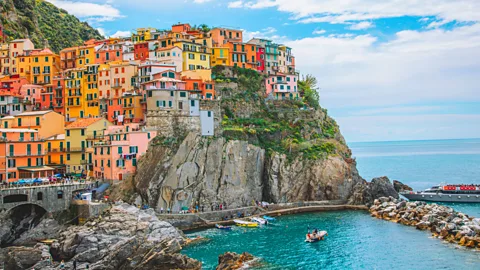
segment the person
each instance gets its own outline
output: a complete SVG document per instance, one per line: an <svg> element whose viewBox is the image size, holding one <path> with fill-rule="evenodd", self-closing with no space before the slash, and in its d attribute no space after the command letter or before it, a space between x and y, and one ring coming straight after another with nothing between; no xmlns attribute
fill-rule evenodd
<svg viewBox="0 0 480 270"><path fill-rule="evenodd" d="M89 265L87 263L85 269L89 269Z"/></svg>
<svg viewBox="0 0 480 270"><path fill-rule="evenodd" d="M204 205L202 205L201 208L202 214L204 211Z"/></svg>
<svg viewBox="0 0 480 270"><path fill-rule="evenodd" d="M167 213L170 214L170 208L167 208Z"/></svg>
<svg viewBox="0 0 480 270"><path fill-rule="evenodd" d="M161 212L162 215L164 210L162 206L160 210Z"/></svg>
<svg viewBox="0 0 480 270"><path fill-rule="evenodd" d="M76 270L77 268L77 262L75 259L73 262L73 269Z"/></svg>
<svg viewBox="0 0 480 270"><path fill-rule="evenodd" d="M65 264L63 259L60 264L60 269L64 269L65 268Z"/></svg>

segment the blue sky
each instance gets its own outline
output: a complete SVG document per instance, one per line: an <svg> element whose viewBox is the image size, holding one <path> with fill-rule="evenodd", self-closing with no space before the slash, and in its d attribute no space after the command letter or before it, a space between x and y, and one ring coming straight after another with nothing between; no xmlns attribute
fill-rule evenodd
<svg viewBox="0 0 480 270"><path fill-rule="evenodd" d="M338 122L347 141L411 140L426 139L480 138L480 0L428 0L423 1L413 0L251 0L244 1L220 0L48 0L91 24L107 36L126 35L135 28L148 26L163 29L179 22L236 28L245 30L245 37L266 37L291 46L297 58L297 68L303 74L313 74L319 79L321 103Z"/></svg>

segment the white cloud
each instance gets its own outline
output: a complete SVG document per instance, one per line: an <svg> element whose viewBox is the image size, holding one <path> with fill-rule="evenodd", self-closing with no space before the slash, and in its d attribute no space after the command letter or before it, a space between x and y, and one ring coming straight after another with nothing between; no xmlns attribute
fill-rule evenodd
<svg viewBox="0 0 480 270"><path fill-rule="evenodd" d="M228 8L239 8L243 7L243 2L241 1L236 1L232 2L229 2L228 4Z"/></svg>
<svg viewBox="0 0 480 270"><path fill-rule="evenodd" d="M208 2L213 1L211 0L193 0L194 3L202 4Z"/></svg>
<svg viewBox="0 0 480 270"><path fill-rule="evenodd" d="M321 1L311 0L256 0L254 1L245 2L235 7L252 8L252 9L259 8L275 7L280 11L292 13L297 20L304 23L322 22L339 23L405 16L435 16L440 20L449 22L454 20L463 22L480 21L480 1L476 0L464 0L460 1L442 0L431 0L427 1L409 0L385 0L381 1L375 0L325 0Z"/></svg>
<svg viewBox="0 0 480 270"><path fill-rule="evenodd" d="M131 34L131 31L119 31L115 32L112 36L111 34L111 37L127 37L131 36L132 32Z"/></svg>
<svg viewBox="0 0 480 270"><path fill-rule="evenodd" d="M374 27L374 25L370 22L366 21L362 21L362 22L357 23L350 26L349 29L352 30L363 30L368 29Z"/></svg>
<svg viewBox="0 0 480 270"><path fill-rule="evenodd" d="M73 15L82 19L85 19L90 22L96 22L111 21L120 18L124 17L119 10L109 4L111 2L108 2L101 4L86 2L63 0L46 0L49 2L60 8L64 9Z"/></svg>
<svg viewBox="0 0 480 270"><path fill-rule="evenodd" d="M374 127L379 114L385 113L401 115L407 113L416 114L429 113L427 107L415 108L422 104L452 104L464 102L480 102L480 96L478 88L478 80L480 73L480 23L455 28L451 30L435 29L424 31L403 31L396 33L392 40L381 43L379 39L371 35L358 35L354 36L334 35L310 37L286 42L287 45L293 48L298 70L303 74L312 74L317 77L320 89L320 100L322 105L341 116L342 130L350 140L369 140L380 139L374 132L363 135L354 127L361 123L363 133L370 128L361 121L366 121ZM408 137L406 131L392 130L392 139L402 139L415 138L415 136ZM463 128L466 137L480 137L478 129ZM468 118L473 123L480 123L479 117ZM388 117L382 120L386 126ZM397 109L406 106L410 109ZM444 113L451 110L445 108ZM433 124L431 134L435 130ZM391 107L396 109L381 109ZM452 134L453 131L442 134ZM427 131L423 137L428 137ZM405 122L404 127L409 125ZM382 127L377 127L377 131Z"/></svg>
<svg viewBox="0 0 480 270"><path fill-rule="evenodd" d="M277 29L276 29L272 27L268 27L259 31L255 31L251 32L252 31L243 30L243 39L247 41L253 38L263 38L273 40L277 43L284 43L282 42L287 41L287 36L281 36L277 34Z"/></svg>
<svg viewBox="0 0 480 270"><path fill-rule="evenodd" d="M326 33L326 30L322 29L321 30L317 29L318 30L315 30L311 33L315 35L320 35Z"/></svg>

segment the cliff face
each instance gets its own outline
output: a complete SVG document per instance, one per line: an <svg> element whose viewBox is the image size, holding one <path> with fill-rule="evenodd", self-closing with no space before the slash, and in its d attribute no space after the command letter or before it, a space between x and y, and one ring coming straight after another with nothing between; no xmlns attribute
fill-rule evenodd
<svg viewBox="0 0 480 270"><path fill-rule="evenodd" d="M42 0L1 0L0 5L1 22L8 40L29 37L37 48L43 48L45 44L45 40L48 40L49 47L57 53L63 48L82 45L84 41L92 38L99 39L103 38L98 31L89 26L88 23L82 22L74 16L69 14L64 10L57 8L52 4Z"/></svg>
<svg viewBox="0 0 480 270"><path fill-rule="evenodd" d="M213 137L202 137L195 131L183 136L157 137L152 143L146 155L141 158L134 178L122 184L123 194L112 197L126 199L131 202L146 203L158 210L162 207L178 211L183 207L192 207L197 202L207 208L216 203L226 203L228 207L239 207L249 205L255 200L277 203L287 202L326 200L336 200L347 202L353 191L354 186L366 182L359 176L355 163L335 121L327 115L326 110L312 108L300 101L280 101L264 99L261 78L254 74L247 76L241 74L233 77L231 82L217 83L216 88L221 98L215 103L219 108L215 114L216 121L221 121Z"/></svg>

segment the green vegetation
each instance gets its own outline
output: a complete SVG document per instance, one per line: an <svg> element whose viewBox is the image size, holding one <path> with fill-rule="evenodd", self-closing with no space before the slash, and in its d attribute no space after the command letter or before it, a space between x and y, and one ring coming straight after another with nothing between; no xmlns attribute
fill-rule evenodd
<svg viewBox="0 0 480 270"><path fill-rule="evenodd" d="M1 22L4 27L4 31L9 40L24 38L30 38L37 48L43 48L48 40L48 46L54 51L58 53L63 48L82 45L84 41L94 38L99 39L103 38L98 31L94 29L86 23L80 21L74 16L69 14L65 11L54 6L54 5L43 0L1 0L0 4Z"/></svg>
<svg viewBox="0 0 480 270"><path fill-rule="evenodd" d="M298 86L301 96L303 96L303 101L311 107L316 109L320 109L319 100L319 95L317 87L317 80L314 76L310 75L305 75L302 79L298 81Z"/></svg>

